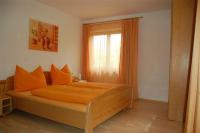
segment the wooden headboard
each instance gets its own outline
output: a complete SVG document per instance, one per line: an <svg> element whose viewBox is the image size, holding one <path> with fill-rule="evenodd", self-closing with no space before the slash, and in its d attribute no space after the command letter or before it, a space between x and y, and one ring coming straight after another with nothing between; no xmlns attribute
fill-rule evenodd
<svg viewBox="0 0 200 133"><path fill-rule="evenodd" d="M1 97L4 93L5 89L5 82L7 81L3 80L0 80L0 95Z"/></svg>
<svg viewBox="0 0 200 133"><path fill-rule="evenodd" d="M5 92L9 90L13 90L14 88L14 76L10 76L10 78L9 76L5 82ZM47 84L50 85L51 83L51 79L50 72L44 72L44 73L46 80Z"/></svg>

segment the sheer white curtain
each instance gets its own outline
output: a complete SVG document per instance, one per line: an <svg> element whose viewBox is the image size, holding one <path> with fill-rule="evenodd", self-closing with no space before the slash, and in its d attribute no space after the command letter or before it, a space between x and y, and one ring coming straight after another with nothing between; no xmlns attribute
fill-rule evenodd
<svg viewBox="0 0 200 133"><path fill-rule="evenodd" d="M84 25L83 30L83 43L84 41L83 50L83 61L82 68L83 78L84 78L89 81L102 82L111 82L118 83L120 79L119 80L121 61L120 62L121 54L121 44L122 40L121 38L122 26L122 22L120 21L117 21L113 22L100 23L92 24L88 24Z"/></svg>
<svg viewBox="0 0 200 133"><path fill-rule="evenodd" d="M108 75L118 75L119 73L120 54L121 44L121 33L109 33L107 34L93 35L91 39L90 48L90 64L91 72L96 74L97 75L105 74Z"/></svg>

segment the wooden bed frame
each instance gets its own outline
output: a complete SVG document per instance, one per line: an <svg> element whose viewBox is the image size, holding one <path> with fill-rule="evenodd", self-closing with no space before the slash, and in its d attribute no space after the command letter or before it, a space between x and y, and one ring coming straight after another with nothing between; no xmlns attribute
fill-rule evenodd
<svg viewBox="0 0 200 133"><path fill-rule="evenodd" d="M45 99L42 101L29 99L29 100L16 97L12 97L13 99L13 108L16 109L20 110L40 116L58 122L72 126L85 130L85 133L93 133L93 129L97 126L117 113L126 108L130 107L131 101L131 89L127 87L128 88L120 88L114 89L98 97L93 100L87 105L80 105L85 107L85 109L79 108L79 105L74 106L73 108L69 108L69 105L62 104L58 104L60 103L56 101L55 102L47 99ZM6 90L12 90L13 88L13 84L14 80L13 76L9 77L6 81ZM50 84L50 74L47 72L45 72L45 76L48 84Z"/></svg>

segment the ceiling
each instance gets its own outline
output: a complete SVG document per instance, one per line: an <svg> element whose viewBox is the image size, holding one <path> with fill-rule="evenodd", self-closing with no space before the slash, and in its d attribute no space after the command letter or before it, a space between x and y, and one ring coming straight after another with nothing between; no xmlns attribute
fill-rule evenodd
<svg viewBox="0 0 200 133"><path fill-rule="evenodd" d="M115 16L124 15L136 13L150 12L159 10L170 9L171 1L172 0L36 0L40 2L56 8L68 14L71 14L80 17L85 20L89 19L93 19L97 18Z"/></svg>

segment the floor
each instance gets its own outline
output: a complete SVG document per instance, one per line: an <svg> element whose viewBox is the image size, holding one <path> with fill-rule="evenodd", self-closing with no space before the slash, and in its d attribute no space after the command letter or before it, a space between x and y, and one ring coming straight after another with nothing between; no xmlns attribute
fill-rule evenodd
<svg viewBox="0 0 200 133"><path fill-rule="evenodd" d="M94 133L182 133L182 128L183 124L178 122L170 121L167 120L167 104L159 102L143 100L138 100L135 105L135 109L122 111L113 117L96 128L95 129ZM61 124L45 119L26 113L19 111L14 111L10 115L0 118L0 133L84 133L84 131L82 130Z"/></svg>

